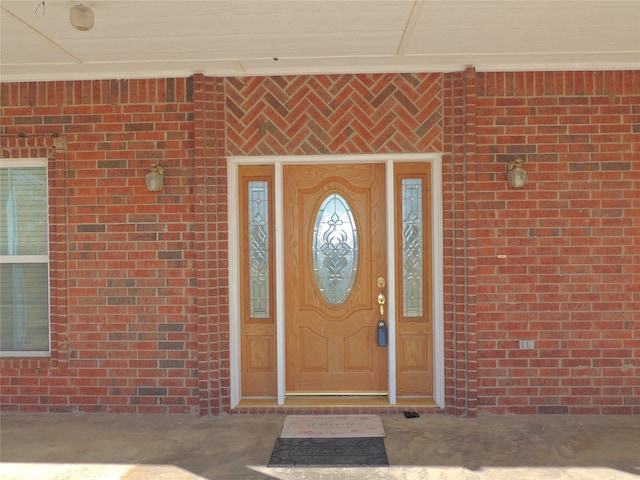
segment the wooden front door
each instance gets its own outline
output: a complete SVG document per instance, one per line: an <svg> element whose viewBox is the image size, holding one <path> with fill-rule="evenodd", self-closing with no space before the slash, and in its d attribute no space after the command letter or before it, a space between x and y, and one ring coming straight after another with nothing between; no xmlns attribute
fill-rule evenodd
<svg viewBox="0 0 640 480"><path fill-rule="evenodd" d="M381 291L377 284L378 277L386 279L386 257L385 164L356 164L352 165L285 165L283 171L284 298L286 394L340 394L385 393L388 389L388 349L377 345L376 334L380 314L377 299Z"/></svg>

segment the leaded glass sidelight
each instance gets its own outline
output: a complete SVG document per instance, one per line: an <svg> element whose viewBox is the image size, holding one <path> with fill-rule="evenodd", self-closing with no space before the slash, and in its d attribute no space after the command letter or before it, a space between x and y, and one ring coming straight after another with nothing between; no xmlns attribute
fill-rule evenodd
<svg viewBox="0 0 640 480"><path fill-rule="evenodd" d="M269 265L268 206L268 183L264 181L250 181L248 185L248 214L249 230L248 234L249 272L250 317L256 319L269 318Z"/></svg>
<svg viewBox="0 0 640 480"><path fill-rule="evenodd" d="M423 285L424 281L423 274L423 241L422 180L418 178L407 178L402 180L402 221L403 289L403 317L423 317Z"/></svg>
<svg viewBox="0 0 640 480"><path fill-rule="evenodd" d="M358 243L357 230L353 215L352 210L345 198L336 193L332 193L323 201L317 214L314 230L312 250L315 276L318 287L325 300L331 305L336 306L341 305L348 297L354 284L358 265Z"/></svg>

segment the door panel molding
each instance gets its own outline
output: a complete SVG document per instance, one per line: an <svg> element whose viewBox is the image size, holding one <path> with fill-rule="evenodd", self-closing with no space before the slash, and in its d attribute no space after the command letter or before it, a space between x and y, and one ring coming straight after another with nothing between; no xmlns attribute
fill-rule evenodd
<svg viewBox="0 0 640 480"><path fill-rule="evenodd" d="M282 170L284 165L295 164L386 163L387 199L387 252L394 251L394 226L393 165L398 162L428 162L431 166L432 207L430 212L432 224L432 276L433 280L432 295L433 332L427 332L433 336L433 352L429 353L433 362L433 398L440 408L444 408L444 333L443 246L442 181L442 154L363 154L358 155L262 156L228 157L229 187L229 220L230 346L231 386L230 384L231 407L236 408L242 398L240 372L240 350L239 299L237 293L239 285L238 269L240 252L236 241L238 229L238 166L245 164L273 164L275 169L275 253L277 258L282 259L285 254L282 239ZM387 280L389 343L389 386L388 399L390 404L396 404L396 372L395 288L394 275L389 275ZM285 400L285 337L283 317L284 305L281 294L276 297L277 372L277 402L283 406ZM281 260L275 266L276 276L276 291L281 292L284 286L284 274ZM388 255L387 272L395 272L395 263L392 255Z"/></svg>

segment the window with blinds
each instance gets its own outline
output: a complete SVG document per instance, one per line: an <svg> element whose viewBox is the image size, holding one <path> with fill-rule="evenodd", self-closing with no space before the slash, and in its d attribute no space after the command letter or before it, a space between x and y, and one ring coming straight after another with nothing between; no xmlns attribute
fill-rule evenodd
<svg viewBox="0 0 640 480"><path fill-rule="evenodd" d="M26 356L45 355L50 353L48 227L47 159L13 160L2 159L0 163L0 353L4 356Z"/></svg>

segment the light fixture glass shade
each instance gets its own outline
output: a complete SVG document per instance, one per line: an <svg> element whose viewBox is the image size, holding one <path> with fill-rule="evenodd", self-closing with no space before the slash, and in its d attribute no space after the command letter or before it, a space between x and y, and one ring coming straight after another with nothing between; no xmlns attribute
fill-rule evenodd
<svg viewBox="0 0 640 480"><path fill-rule="evenodd" d="M70 10L70 22L73 27L81 31L87 31L93 28L94 24L94 14L93 10L89 7L82 5L73 5Z"/></svg>
<svg viewBox="0 0 640 480"><path fill-rule="evenodd" d="M508 178L510 186L514 188L523 188L526 183L527 177L527 172L522 166L522 159L517 159L508 163L507 168L508 174Z"/></svg>
<svg viewBox="0 0 640 480"><path fill-rule="evenodd" d="M149 172L146 174L145 178L148 191L153 192L159 192L163 186L164 170L163 166L157 165L152 165Z"/></svg>

